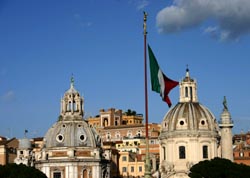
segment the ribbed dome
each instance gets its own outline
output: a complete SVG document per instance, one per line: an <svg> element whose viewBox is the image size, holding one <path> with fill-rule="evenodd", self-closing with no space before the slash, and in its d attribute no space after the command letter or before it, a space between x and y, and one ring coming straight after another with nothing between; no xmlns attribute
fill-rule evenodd
<svg viewBox="0 0 250 178"><path fill-rule="evenodd" d="M54 124L48 131L45 136L45 140L46 146L47 148L52 147L96 147L100 145L100 139L94 129L90 128L86 121L82 120L83 121L73 121L75 122L69 121L59 121Z"/></svg>
<svg viewBox="0 0 250 178"><path fill-rule="evenodd" d="M196 131L217 131L218 127L214 116L209 110L209 109L197 102L185 102L183 103L179 103L166 114L163 120L162 125L162 130L171 132L172 131L179 131L183 130Z"/></svg>

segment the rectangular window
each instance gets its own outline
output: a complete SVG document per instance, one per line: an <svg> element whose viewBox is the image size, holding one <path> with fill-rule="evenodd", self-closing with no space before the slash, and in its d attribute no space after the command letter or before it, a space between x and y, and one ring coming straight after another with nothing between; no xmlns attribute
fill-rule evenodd
<svg viewBox="0 0 250 178"><path fill-rule="evenodd" d="M203 148L202 152L203 150L203 157L204 159L208 158L208 146L204 145Z"/></svg>
<svg viewBox="0 0 250 178"><path fill-rule="evenodd" d="M134 166L131 166L131 172L134 172Z"/></svg>
<svg viewBox="0 0 250 178"><path fill-rule="evenodd" d="M142 166L139 166L139 172L142 172Z"/></svg>
<svg viewBox="0 0 250 178"><path fill-rule="evenodd" d="M163 147L163 160L166 160L166 149L167 148Z"/></svg>
<svg viewBox="0 0 250 178"><path fill-rule="evenodd" d="M61 178L61 172L54 172L53 174L53 178Z"/></svg>
<svg viewBox="0 0 250 178"><path fill-rule="evenodd" d="M122 172L127 172L126 167L122 167Z"/></svg>
<svg viewBox="0 0 250 178"><path fill-rule="evenodd" d="M186 158L185 151L185 146L179 146L179 159L185 159Z"/></svg>
<svg viewBox="0 0 250 178"><path fill-rule="evenodd" d="M127 156L123 156L122 159L122 161L127 161Z"/></svg>

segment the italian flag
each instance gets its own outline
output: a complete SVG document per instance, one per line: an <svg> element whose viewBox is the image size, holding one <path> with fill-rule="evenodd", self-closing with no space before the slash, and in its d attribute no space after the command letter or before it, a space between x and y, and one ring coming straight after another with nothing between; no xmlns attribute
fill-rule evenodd
<svg viewBox="0 0 250 178"><path fill-rule="evenodd" d="M159 67L158 63L149 45L148 44L148 49L150 64L151 83L151 86L152 90L158 93L160 93L160 97L161 96L163 101L165 101L168 105L170 108L172 104L168 96L169 92L175 87L179 84L179 82L172 80L165 76L165 75L161 70Z"/></svg>

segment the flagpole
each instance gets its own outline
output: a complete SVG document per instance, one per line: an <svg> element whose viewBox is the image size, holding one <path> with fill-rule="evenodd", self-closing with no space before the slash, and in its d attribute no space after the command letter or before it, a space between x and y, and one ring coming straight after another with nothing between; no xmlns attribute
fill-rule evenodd
<svg viewBox="0 0 250 178"><path fill-rule="evenodd" d="M147 19L147 14L148 13L144 12L144 22L143 26L144 32L144 73L145 95L145 128L146 134L145 138L146 144L146 154L145 165L145 169L144 174L145 178L151 178L151 168L150 164L149 149L149 145L148 128L148 99L147 82L147 23L146 25Z"/></svg>

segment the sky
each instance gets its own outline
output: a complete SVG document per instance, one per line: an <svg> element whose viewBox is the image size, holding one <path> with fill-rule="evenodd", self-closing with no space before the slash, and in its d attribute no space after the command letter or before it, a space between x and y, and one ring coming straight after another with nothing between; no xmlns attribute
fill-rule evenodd
<svg viewBox="0 0 250 178"><path fill-rule="evenodd" d="M106 1L96 0L10 0L0 0L0 127L0 135L10 138L14 137L19 138L24 137L24 131L28 130L28 137L42 137L57 119L60 113L60 101L65 91L69 89L71 76L74 75L75 87L84 98L85 118L98 115L100 109L116 108L124 111L131 109L145 116L144 81L144 47L143 24L143 11L148 12L147 27L147 42L151 47L163 72L171 79L181 81L185 75L187 64L190 71L190 76L197 80L199 102L208 108L219 121L223 108L223 97L226 96L229 110L234 123L233 133L246 132L250 130L250 97L249 93L250 89L250 35L250 0L244 0L110 0ZM148 69L148 95L149 123L161 123L165 115L169 110L167 104L162 101L158 93L151 91L149 71ZM179 102L179 90L178 86L169 93L173 106Z"/></svg>

